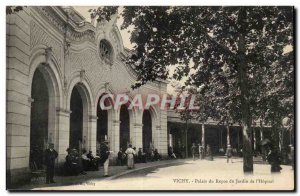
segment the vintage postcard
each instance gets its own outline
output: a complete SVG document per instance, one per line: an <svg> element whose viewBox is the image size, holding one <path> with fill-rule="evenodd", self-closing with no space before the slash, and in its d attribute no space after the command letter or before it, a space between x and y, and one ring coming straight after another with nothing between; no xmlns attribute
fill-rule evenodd
<svg viewBox="0 0 300 196"><path fill-rule="evenodd" d="M295 61L294 29L295 11L293 6L98 6L6 6L6 190L57 191L221 191L295 191Z"/></svg>

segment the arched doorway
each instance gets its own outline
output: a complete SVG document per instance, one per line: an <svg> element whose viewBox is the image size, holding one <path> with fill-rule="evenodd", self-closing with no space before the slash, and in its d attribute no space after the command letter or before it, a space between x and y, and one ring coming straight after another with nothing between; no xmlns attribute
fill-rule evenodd
<svg viewBox="0 0 300 196"><path fill-rule="evenodd" d="M102 96L101 96L98 101L97 104L97 133L96 135L97 145L96 149L98 150L100 146L101 143L108 139L108 122L109 114L107 110L100 107L100 101ZM104 100L104 105L107 106L111 105L108 98Z"/></svg>
<svg viewBox="0 0 300 196"><path fill-rule="evenodd" d="M33 102L31 104L30 132L30 156L29 160L31 164L35 164L38 168L42 168L43 162L43 151L47 148L48 138L49 111L49 99L50 89L47 85L47 81L44 76L40 69L36 69L33 76L31 92L31 97Z"/></svg>
<svg viewBox="0 0 300 196"><path fill-rule="evenodd" d="M98 105L97 107L97 118L98 116L97 123L97 142L100 143L101 143L107 139L107 135L108 123L107 124L108 118L108 114L107 110L102 110Z"/></svg>
<svg viewBox="0 0 300 196"><path fill-rule="evenodd" d="M75 86L72 91L71 96L70 111L71 109L70 120L70 135L69 140L70 138L69 144L70 148L74 148L78 149L80 148L83 141L83 103L82 98L80 94L77 86Z"/></svg>
<svg viewBox="0 0 300 196"><path fill-rule="evenodd" d="M120 149L121 147L123 151L127 149L128 145L130 142L130 123L129 112L126 105L122 105L120 109Z"/></svg>
<svg viewBox="0 0 300 196"><path fill-rule="evenodd" d="M149 152L150 146L152 142L152 120L151 115L149 110L144 110L143 115L142 123L143 123L142 135L143 147L143 151L145 152Z"/></svg>

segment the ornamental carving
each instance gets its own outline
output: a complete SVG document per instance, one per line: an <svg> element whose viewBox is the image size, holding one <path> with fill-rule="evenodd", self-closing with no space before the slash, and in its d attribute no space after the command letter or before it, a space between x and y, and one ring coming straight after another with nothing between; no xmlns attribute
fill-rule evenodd
<svg viewBox="0 0 300 196"><path fill-rule="evenodd" d="M38 6L36 9L45 19L49 21L49 23L53 26L59 31L64 34L65 32L66 34L68 39L78 42L83 41L88 41L95 42L95 33L94 31L90 29L86 29L82 31L83 32L77 31L71 27L71 25L61 19L56 15L54 10L49 7L43 7Z"/></svg>
<svg viewBox="0 0 300 196"><path fill-rule="evenodd" d="M71 65L73 70L75 69L79 69L81 70L83 65L83 68L88 70L90 71L94 71L93 70L89 70L96 67L99 67L101 63L100 64L98 56L96 52L96 51L90 49L86 49L79 52L70 52L69 58L70 60L70 64L68 65Z"/></svg>
<svg viewBox="0 0 300 196"><path fill-rule="evenodd" d="M62 48L61 44L57 41L53 39L38 25L34 22L32 21L30 25L31 32L30 35L30 49L32 50L35 46L40 45L45 45L50 48L52 48L53 55L55 56L59 64L61 64L61 60Z"/></svg>

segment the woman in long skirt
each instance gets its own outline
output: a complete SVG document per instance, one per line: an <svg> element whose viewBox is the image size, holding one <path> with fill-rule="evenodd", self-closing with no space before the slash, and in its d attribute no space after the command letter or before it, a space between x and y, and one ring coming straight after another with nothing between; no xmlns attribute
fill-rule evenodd
<svg viewBox="0 0 300 196"><path fill-rule="evenodd" d="M132 147L132 146L130 143L129 146L125 152L127 155L127 163L128 169L132 169L134 166L134 157L135 153L136 153Z"/></svg>

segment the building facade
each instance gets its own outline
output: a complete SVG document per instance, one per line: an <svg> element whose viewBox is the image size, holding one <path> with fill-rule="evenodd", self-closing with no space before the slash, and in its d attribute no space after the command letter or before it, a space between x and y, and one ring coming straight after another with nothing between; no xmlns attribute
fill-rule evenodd
<svg viewBox="0 0 300 196"><path fill-rule="evenodd" d="M148 110L129 110L124 105L118 109L102 110L99 106L99 99L106 94L127 94L130 98L138 94L166 94L167 84L164 80L151 82L135 90L130 89L135 82L137 77L133 66L125 64L122 60L130 51L123 46L122 38L116 23L117 17L113 17L109 22L105 21L99 22L95 26L85 21L83 17L71 7L27 7L21 11L7 16L6 26L7 66L6 92L7 100L6 142L7 154L7 181L9 185L26 181L30 176L30 163L36 160L49 142L53 143L58 153L57 165L63 163L67 154L66 149L70 147L75 148L83 148L97 152L97 144L108 139L111 150L116 154L120 148L126 148L127 144L132 143L134 147L147 149L151 144L163 155L167 154L168 143L167 126L167 112L154 105Z"/></svg>
<svg viewBox="0 0 300 196"><path fill-rule="evenodd" d="M207 145L209 145L214 155L219 156L224 156L228 145L230 145L233 150L235 156L242 156L243 150L243 129L241 125L237 123L227 125L213 120L210 117L206 122L202 123L194 119L189 120L186 122L181 119L179 114L169 109L167 116L168 138L168 144L173 147L175 153L176 153L180 156L186 157L191 156L191 150L192 144L201 145L206 149ZM251 129L252 129L251 138L252 144L252 148L254 156L261 155L265 153L262 146L262 141L267 140L272 141L272 127L259 122L253 122ZM280 132L279 137L280 137L278 145L283 157L283 164L287 164L289 161L287 160L286 153L289 149L289 145L294 145L294 133L286 127L283 127ZM185 151L185 146L187 146L187 151Z"/></svg>

